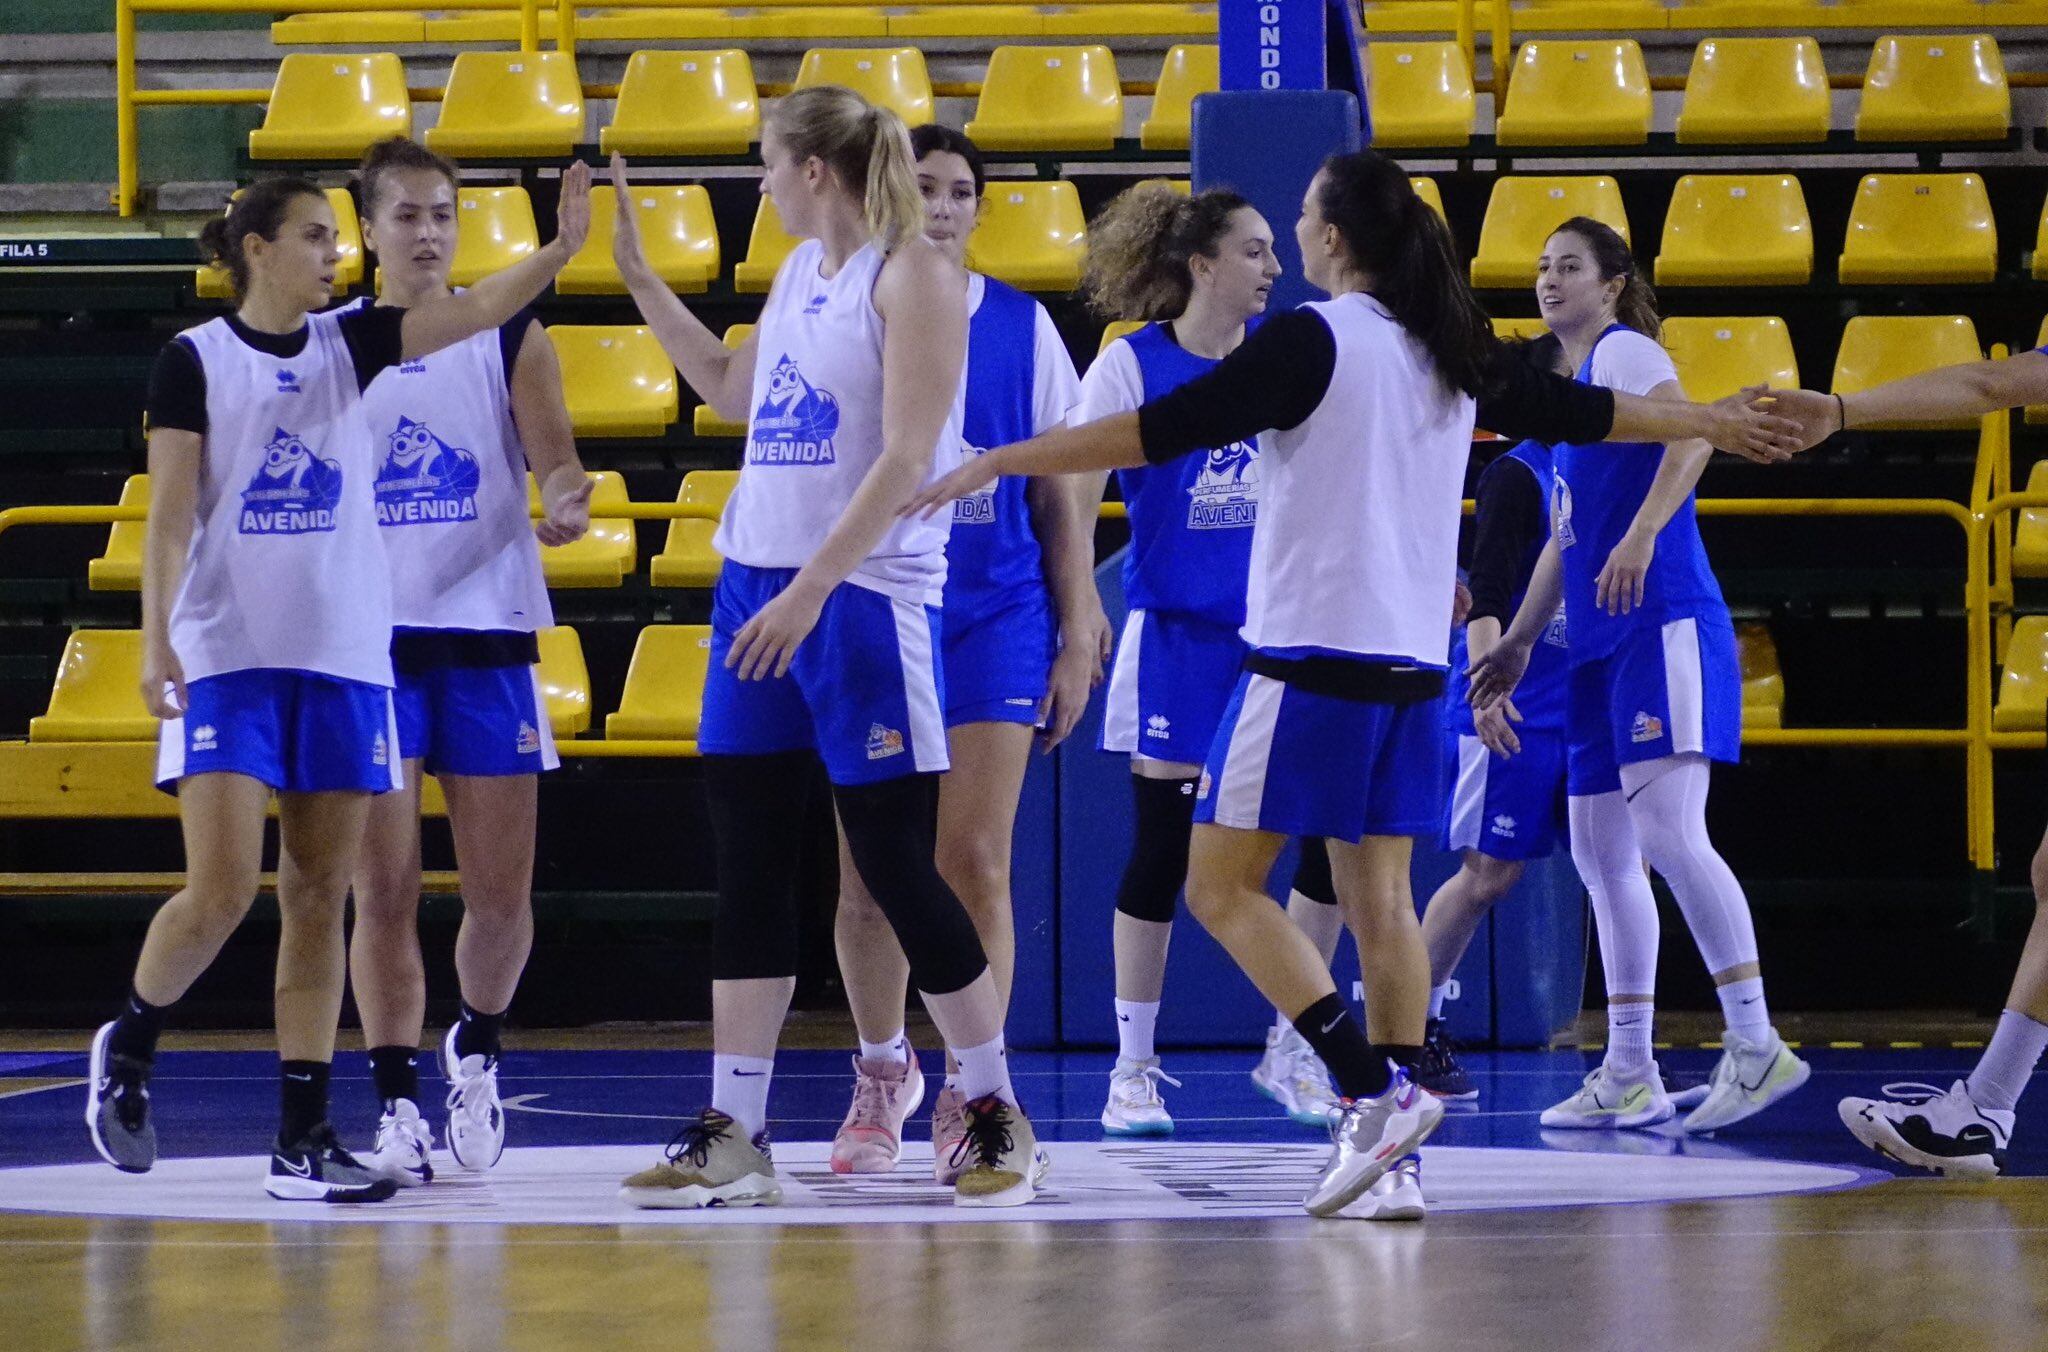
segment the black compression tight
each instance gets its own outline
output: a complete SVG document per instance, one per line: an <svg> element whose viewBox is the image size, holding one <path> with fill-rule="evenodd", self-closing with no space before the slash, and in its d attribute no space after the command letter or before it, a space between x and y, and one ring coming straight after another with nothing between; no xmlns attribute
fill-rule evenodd
<svg viewBox="0 0 2048 1352"><path fill-rule="evenodd" d="M1171 923L1187 875L1191 832L1196 801L1197 779L1152 779L1135 776L1131 780L1136 821L1132 846L1118 890L1116 910L1133 918L1154 923Z"/></svg>
<svg viewBox="0 0 2048 1352"><path fill-rule="evenodd" d="M1299 840L1299 860L1292 889L1313 901L1332 906L1338 904L1325 841L1318 837L1304 837Z"/></svg>
<svg viewBox="0 0 2048 1352"><path fill-rule="evenodd" d="M947 995L966 988L988 970L985 953L970 916L934 864L938 775L916 774L865 785L834 786L833 794L851 856L864 884L889 922L908 961L915 988L927 995Z"/></svg>
<svg viewBox="0 0 2048 1352"><path fill-rule="evenodd" d="M712 974L718 980L793 978L797 974L799 915L797 895L801 858L790 837L790 824L804 820L814 768L810 752L792 752L766 755L707 755L702 758L713 841L717 881Z"/></svg>

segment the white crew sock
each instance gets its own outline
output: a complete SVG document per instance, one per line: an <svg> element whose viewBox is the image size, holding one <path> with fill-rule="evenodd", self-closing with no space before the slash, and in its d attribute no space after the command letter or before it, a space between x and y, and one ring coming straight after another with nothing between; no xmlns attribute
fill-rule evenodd
<svg viewBox="0 0 2048 1352"><path fill-rule="evenodd" d="M2048 1047L2048 1026L2014 1010L2005 1010L2001 1015L1994 1035L1965 1084L1970 1097L1979 1107L2012 1111L2027 1085L2036 1065Z"/></svg>
<svg viewBox="0 0 2048 1352"><path fill-rule="evenodd" d="M1621 1078L1639 1078L1652 1063L1652 1038L1654 1019L1654 1005L1651 1001L1608 1004L1608 1042L1604 1064Z"/></svg>
<svg viewBox="0 0 2048 1352"><path fill-rule="evenodd" d="M1770 1020L1761 976L1724 984L1716 989L1728 1031L1756 1043L1767 1042L1771 1036Z"/></svg>
<svg viewBox="0 0 2048 1352"><path fill-rule="evenodd" d="M749 1141L765 1129L767 1102L774 1064L773 1058L756 1058L718 1053L714 1055L714 1079L712 1089L712 1107L732 1117Z"/></svg>
<svg viewBox="0 0 2048 1352"><path fill-rule="evenodd" d="M1428 1015L1429 1019L1441 1019L1443 1006L1446 1000L1451 983L1447 982L1432 988L1429 1000Z"/></svg>
<svg viewBox="0 0 2048 1352"><path fill-rule="evenodd" d="M907 1038L900 1028L891 1038L879 1043L872 1043L860 1038L860 1054L863 1059L874 1061L885 1061L906 1065L910 1059Z"/></svg>
<svg viewBox="0 0 2048 1352"><path fill-rule="evenodd" d="M1160 1006L1159 1002L1144 1002L1116 999L1114 1003L1117 1020L1120 1059L1127 1061L1141 1061L1151 1059L1156 1055L1155 1040L1156 1023Z"/></svg>
<svg viewBox="0 0 2048 1352"><path fill-rule="evenodd" d="M1018 1106L1009 1071L1003 1037L999 1033L994 1039L974 1047L951 1049L959 1067L958 1078L960 1091L969 1103L992 1094L1014 1107Z"/></svg>

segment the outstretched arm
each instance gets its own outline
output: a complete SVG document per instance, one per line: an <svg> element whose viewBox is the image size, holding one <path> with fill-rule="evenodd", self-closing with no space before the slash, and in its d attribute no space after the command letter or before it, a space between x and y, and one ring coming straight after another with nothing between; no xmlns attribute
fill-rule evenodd
<svg viewBox="0 0 2048 1352"><path fill-rule="evenodd" d="M1877 423L1908 421L1933 421L1977 417L2006 408L2048 401L2048 352L2033 350L2004 359L1952 365L1886 383L1856 393L1838 396L1809 390L1781 391L1775 395L1781 412L1801 424L1803 445L1810 447L1836 432Z"/></svg>

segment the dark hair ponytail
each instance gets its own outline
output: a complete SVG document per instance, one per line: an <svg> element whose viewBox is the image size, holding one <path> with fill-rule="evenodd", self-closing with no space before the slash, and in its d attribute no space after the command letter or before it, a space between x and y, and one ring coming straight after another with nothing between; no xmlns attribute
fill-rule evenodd
<svg viewBox="0 0 2048 1352"><path fill-rule="evenodd" d="M1629 245L1612 226L1589 217L1579 216L1567 220L1551 233L1573 233L1584 242L1602 283L1622 276L1626 281L1615 305L1617 322L1654 340L1661 338L1661 323L1653 288L1639 273Z"/></svg>
<svg viewBox="0 0 2048 1352"><path fill-rule="evenodd" d="M1334 155L1323 163L1317 205L1322 218L1338 230L1354 264L1372 278L1371 294L1424 346L1445 386L1476 395L1482 386L1494 341L1489 320L1471 292L1444 220L1416 194L1404 169L1374 151Z"/></svg>
<svg viewBox="0 0 2048 1352"><path fill-rule="evenodd" d="M407 137L393 136L375 143L366 152L357 172L358 195L363 216L368 217L375 214L386 176L397 171L421 171L435 173L445 178L452 189L459 191L460 179L458 167L452 160Z"/></svg>
<svg viewBox="0 0 2048 1352"><path fill-rule="evenodd" d="M231 202L225 214L204 223L197 240L206 261L224 268L229 274L232 290L238 301L246 295L249 279L249 267L243 243L251 233L271 242L277 238L293 200L304 195L324 199L323 189L303 177L286 176L260 180L241 191Z"/></svg>
<svg viewBox="0 0 2048 1352"><path fill-rule="evenodd" d="M1188 307L1194 286L1189 266L1196 255L1214 258L1236 212L1253 206L1244 196L1222 188L1186 196L1162 182L1141 183L1123 192L1101 211L1088 229L1082 284L1083 295L1098 313L1117 320L1167 320L1179 317Z"/></svg>
<svg viewBox="0 0 2048 1352"><path fill-rule="evenodd" d="M962 132L942 124L926 123L910 129L910 138L913 161L920 162L930 154L941 152L957 155L965 162L971 174L977 199L984 194L986 179L984 159L980 148Z"/></svg>

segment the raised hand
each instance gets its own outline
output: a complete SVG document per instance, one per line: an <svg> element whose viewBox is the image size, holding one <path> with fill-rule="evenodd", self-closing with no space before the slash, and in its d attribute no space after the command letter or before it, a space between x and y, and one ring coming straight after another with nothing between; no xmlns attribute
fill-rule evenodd
<svg viewBox="0 0 2048 1352"><path fill-rule="evenodd" d="M613 241L613 257L622 275L629 280L648 269L638 230L637 214L632 205L632 189L628 180L626 160L615 151L610 160L610 177L614 192L615 210Z"/></svg>
<svg viewBox="0 0 2048 1352"><path fill-rule="evenodd" d="M590 221L590 194L591 172L587 163L577 160L563 173L557 210L557 240L567 255L572 256L582 248L588 236Z"/></svg>

